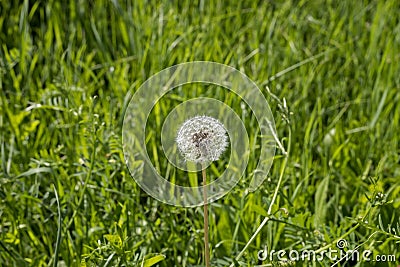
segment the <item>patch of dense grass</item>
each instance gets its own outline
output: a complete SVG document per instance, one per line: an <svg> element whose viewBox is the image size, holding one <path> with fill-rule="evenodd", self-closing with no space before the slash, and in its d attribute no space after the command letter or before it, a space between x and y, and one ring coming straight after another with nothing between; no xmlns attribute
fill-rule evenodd
<svg viewBox="0 0 400 267"><path fill-rule="evenodd" d="M244 72L259 85L268 100L275 117L278 135L285 147L291 146L286 166L283 155L279 149L268 179L254 194L247 191L248 179L257 163L258 129L252 116L243 116L254 152L244 178L227 196L211 205L210 237L213 266L226 266L232 263L266 215L279 176L283 173L283 180L268 223L236 263L242 266L261 264L283 265L277 259L258 261L257 254L260 249L276 250L335 249L337 240L347 239L348 249L371 250L373 255L394 255L399 265L400 205L400 4L397 0L379 1L166 1L160 3L141 1L2 1L0 7L0 147L0 266L134 266L160 259L159 266L192 266L202 264L202 208L177 208L160 203L143 192L130 176L123 158L121 132L124 112L132 95L146 79L164 68L187 61L206 60L228 64ZM157 137L162 120L176 103L194 96L208 96L202 88L192 91L179 88L160 102L148 126L150 157L161 169L167 168L160 141ZM217 98L240 111L240 101L226 92L218 92ZM294 266L329 266L337 262L326 257L322 261L290 263ZM395 266L395 262L375 263L363 261L356 266ZM267 89L287 104L286 111ZM224 170L221 164L214 169Z"/></svg>

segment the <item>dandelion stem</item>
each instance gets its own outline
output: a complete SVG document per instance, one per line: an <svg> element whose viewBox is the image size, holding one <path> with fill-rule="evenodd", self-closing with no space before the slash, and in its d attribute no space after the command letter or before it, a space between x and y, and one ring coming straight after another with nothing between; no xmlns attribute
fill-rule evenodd
<svg viewBox="0 0 400 267"><path fill-rule="evenodd" d="M211 267L210 263L209 244L209 225L208 212L207 193L207 189L206 184L207 186L206 172L206 168L202 169L203 184L203 188L204 208L204 243L205 255L205 259L206 267Z"/></svg>

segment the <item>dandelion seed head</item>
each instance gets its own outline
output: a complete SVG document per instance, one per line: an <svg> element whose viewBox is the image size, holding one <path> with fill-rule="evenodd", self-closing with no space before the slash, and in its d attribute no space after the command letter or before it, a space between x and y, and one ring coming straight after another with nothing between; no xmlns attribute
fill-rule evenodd
<svg viewBox="0 0 400 267"><path fill-rule="evenodd" d="M197 163L204 163L218 160L228 145L228 140L226 131L222 123L220 123L217 119L207 116L195 116L182 124L177 133L176 141L180 152L185 159L185 160Z"/></svg>

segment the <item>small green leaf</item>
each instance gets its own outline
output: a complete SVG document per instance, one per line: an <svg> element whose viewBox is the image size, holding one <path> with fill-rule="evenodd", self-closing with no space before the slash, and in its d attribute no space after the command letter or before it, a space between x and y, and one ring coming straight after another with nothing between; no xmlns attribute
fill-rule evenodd
<svg viewBox="0 0 400 267"><path fill-rule="evenodd" d="M327 210L328 209L326 200L327 200L329 182L330 178L328 174L322 181L321 181L317 187L317 189L315 195L315 209L314 226L317 227L324 224Z"/></svg>
<svg viewBox="0 0 400 267"><path fill-rule="evenodd" d="M30 176L34 174L43 173L52 173L52 169L47 167L40 167L38 168L34 168L30 169L27 171L22 173L15 177L15 178L26 177Z"/></svg>
<svg viewBox="0 0 400 267"><path fill-rule="evenodd" d="M24 127L24 130L29 133L30 133L36 130L36 128L40 122L39 120L36 120L32 121Z"/></svg>
<svg viewBox="0 0 400 267"><path fill-rule="evenodd" d="M106 241L108 241L114 246L118 248L121 248L122 244L122 241L119 235L115 235L107 234L103 236L108 240Z"/></svg>
<svg viewBox="0 0 400 267"><path fill-rule="evenodd" d="M144 267L148 267L152 266L161 261L165 259L166 258L165 255L159 254L161 255L158 255L146 260L145 261L142 266Z"/></svg>

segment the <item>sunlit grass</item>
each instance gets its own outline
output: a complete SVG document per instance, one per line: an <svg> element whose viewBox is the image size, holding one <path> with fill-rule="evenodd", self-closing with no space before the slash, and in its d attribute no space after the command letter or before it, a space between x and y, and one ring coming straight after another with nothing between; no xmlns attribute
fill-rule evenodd
<svg viewBox="0 0 400 267"><path fill-rule="evenodd" d="M271 211L270 219L236 263L240 267L261 264L282 265L277 259L257 261L258 250L294 250L336 248L337 239L346 238L350 249L371 250L374 255L396 255L397 263L384 263L380 266L394 266L399 263L400 221L400 125L400 6L398 1L237 1L167 1L158 4L141 1L54 1L3 1L0 6L0 150L0 266L142 266L193 266L202 264L203 240L202 208L185 209L165 205L148 196L131 178L123 157L121 138L123 116L131 96L147 78L167 67L187 61L208 60L227 64L241 70L257 83L268 100L275 118L277 131L283 146L288 147L288 134L291 129L290 152L284 169L285 157L279 149L267 180L257 192L248 193L249 178L257 163L260 139L256 122L250 111L241 113L240 99L219 88L216 97L240 113L245 124L253 150L246 174L233 191L210 206L210 239L212 266L227 266L231 264L268 214L268 210L279 176L283 174L282 183ZM147 127L151 160L177 181L180 171L168 166L158 137L162 121L175 104L195 96L211 96L201 90L186 90L184 85L161 100ZM294 266L330 266L336 262L325 258L315 262L296 262ZM288 111L266 90L267 86L278 99L286 102ZM222 163L209 172L211 178L224 167ZM367 262L361 262L356 266L372 266Z"/></svg>

